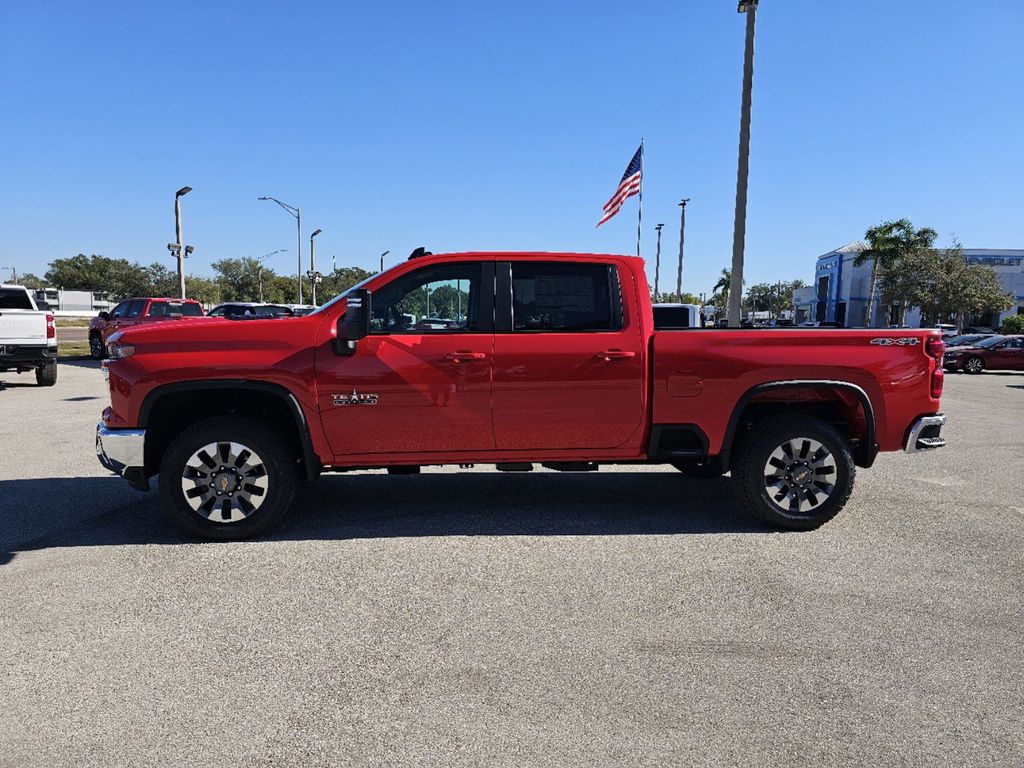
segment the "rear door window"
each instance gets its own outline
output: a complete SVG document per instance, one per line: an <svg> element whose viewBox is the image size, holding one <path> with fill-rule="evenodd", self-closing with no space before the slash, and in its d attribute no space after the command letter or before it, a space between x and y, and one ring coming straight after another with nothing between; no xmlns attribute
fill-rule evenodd
<svg viewBox="0 0 1024 768"><path fill-rule="evenodd" d="M513 314L513 332L580 332L613 331L622 328L621 298L619 294L617 275L613 266L605 264L592 264L549 262L512 262Z"/></svg>

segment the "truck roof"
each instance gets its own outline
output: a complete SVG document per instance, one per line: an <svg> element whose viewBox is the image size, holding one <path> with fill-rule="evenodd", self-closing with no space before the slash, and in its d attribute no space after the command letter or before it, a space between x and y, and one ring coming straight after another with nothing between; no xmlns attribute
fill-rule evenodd
<svg viewBox="0 0 1024 768"><path fill-rule="evenodd" d="M635 259L643 260L634 255L598 253L558 252L531 251L471 251L467 252L436 253L419 258L447 258L456 257L463 258L467 257L484 258L533 258L537 257L555 260L563 259L572 260L595 258Z"/></svg>

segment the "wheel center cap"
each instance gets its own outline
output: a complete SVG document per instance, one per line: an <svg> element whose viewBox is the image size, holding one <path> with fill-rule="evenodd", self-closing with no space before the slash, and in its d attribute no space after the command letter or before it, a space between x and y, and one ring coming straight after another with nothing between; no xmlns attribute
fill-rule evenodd
<svg viewBox="0 0 1024 768"><path fill-rule="evenodd" d="M802 485L807 482L811 475L811 470L806 467L797 468L793 473L793 480Z"/></svg>
<svg viewBox="0 0 1024 768"><path fill-rule="evenodd" d="M214 478L213 483L215 490L222 493L233 493L238 485L234 476L226 472L217 474Z"/></svg>

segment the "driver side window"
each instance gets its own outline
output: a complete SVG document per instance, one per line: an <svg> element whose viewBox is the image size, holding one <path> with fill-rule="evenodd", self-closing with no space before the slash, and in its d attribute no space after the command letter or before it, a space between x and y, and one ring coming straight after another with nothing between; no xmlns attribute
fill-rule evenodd
<svg viewBox="0 0 1024 768"><path fill-rule="evenodd" d="M129 307L131 302L122 302L115 307L110 313L112 318L122 318L126 316Z"/></svg>
<svg viewBox="0 0 1024 768"><path fill-rule="evenodd" d="M481 275L482 265L478 262L434 265L417 270L394 281L373 293L371 334L406 334L473 333L479 331L479 314Z"/></svg>

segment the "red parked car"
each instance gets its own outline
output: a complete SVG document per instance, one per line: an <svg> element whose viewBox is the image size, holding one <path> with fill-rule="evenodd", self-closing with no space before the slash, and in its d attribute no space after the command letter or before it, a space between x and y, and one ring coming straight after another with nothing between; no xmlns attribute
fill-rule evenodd
<svg viewBox="0 0 1024 768"><path fill-rule="evenodd" d="M205 316L201 304L195 300L160 298L135 298L124 300L115 306L110 312L102 311L90 322L89 331L90 354L95 359L103 359L106 355L106 342L110 335L119 330L150 323Z"/></svg>
<svg viewBox="0 0 1024 768"><path fill-rule="evenodd" d="M423 465L493 464L500 471L528 471L535 463L558 471L592 471L605 464L669 464L692 476L715 477L731 471L741 499L758 517L780 528L810 530L835 517L852 493L855 467L870 467L879 451L922 451L941 447L942 341L938 330L657 329L642 259L626 256L535 253L465 253L416 257L368 280L307 316L283 322L235 322L225 319L124 329L109 338L109 405L97 427L96 448L101 463L144 491L155 474L171 517L189 533L215 539L244 538L266 532L286 514L301 480L359 468L388 468L393 474L415 472ZM352 500L353 508L374 504L372 499ZM636 504L643 504L643 487L635 488Z"/></svg>
<svg viewBox="0 0 1024 768"><path fill-rule="evenodd" d="M950 348L945 352L943 362L945 369L952 371L960 370L975 375L985 370L1015 370L1024 371L1024 335L998 335L983 339L969 346Z"/></svg>

